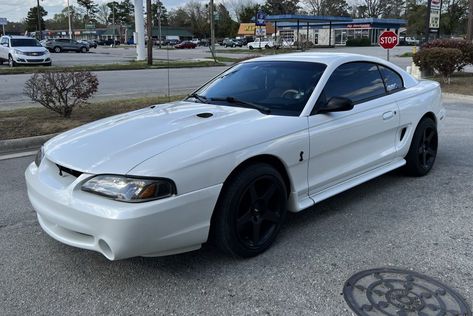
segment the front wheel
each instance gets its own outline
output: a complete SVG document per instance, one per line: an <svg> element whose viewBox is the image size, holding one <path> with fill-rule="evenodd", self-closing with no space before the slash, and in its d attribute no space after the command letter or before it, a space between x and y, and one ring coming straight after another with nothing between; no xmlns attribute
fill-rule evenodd
<svg viewBox="0 0 473 316"><path fill-rule="evenodd" d="M13 59L11 55L10 54L8 61L9 67L11 67L12 68L17 66L17 64Z"/></svg>
<svg viewBox="0 0 473 316"><path fill-rule="evenodd" d="M86 47L82 47L80 50L81 53L87 53L87 48Z"/></svg>
<svg viewBox="0 0 473 316"><path fill-rule="evenodd" d="M226 185L215 210L215 217L212 224L212 237L219 248L228 254L239 257L250 257L255 256L263 252L271 246L280 230L285 218L287 202L287 190L281 175L271 165L260 163L249 166L244 169Z"/></svg>
<svg viewBox="0 0 473 316"><path fill-rule="evenodd" d="M438 136L435 122L429 118L424 118L419 123L414 133L408 153L405 158L406 160L405 170L408 175L419 177L427 174L433 166L436 158L438 146Z"/></svg>
<svg viewBox="0 0 473 316"><path fill-rule="evenodd" d="M53 49L55 53L60 53L62 51L61 47L57 46L58 47L54 47L54 49Z"/></svg>
<svg viewBox="0 0 473 316"><path fill-rule="evenodd" d="M253 46L249 46L249 49L252 50L254 49Z"/></svg>

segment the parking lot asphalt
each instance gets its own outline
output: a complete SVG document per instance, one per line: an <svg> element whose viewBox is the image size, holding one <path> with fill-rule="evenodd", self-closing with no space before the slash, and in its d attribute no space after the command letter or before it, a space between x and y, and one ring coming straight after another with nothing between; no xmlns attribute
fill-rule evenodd
<svg viewBox="0 0 473 316"><path fill-rule="evenodd" d="M473 179L473 103L455 99L445 99L448 112L446 128L441 134L437 161L430 174L422 178L405 177L397 170L336 196L300 213L290 215L277 241L269 251L253 259L239 260L224 256L211 246L186 254L157 258L139 258L110 262L100 254L67 246L57 242L42 232L26 196L23 172L33 157L0 161L0 315L38 314L43 315L137 314L182 315L352 315L341 295L344 282L355 272L371 268L391 266L415 270L435 278L452 287L464 297L469 305L473 305Z"/></svg>

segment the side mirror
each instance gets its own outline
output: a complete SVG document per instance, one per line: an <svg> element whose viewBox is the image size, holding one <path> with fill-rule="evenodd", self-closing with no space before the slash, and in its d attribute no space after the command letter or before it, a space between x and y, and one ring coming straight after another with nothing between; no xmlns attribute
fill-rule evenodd
<svg viewBox="0 0 473 316"><path fill-rule="evenodd" d="M2 43L1 45L5 47L9 47L8 43Z"/></svg>
<svg viewBox="0 0 473 316"><path fill-rule="evenodd" d="M353 102L349 99L344 97L332 97L327 103L321 106L317 109L317 113L323 113L336 112L347 111L352 110L354 106Z"/></svg>

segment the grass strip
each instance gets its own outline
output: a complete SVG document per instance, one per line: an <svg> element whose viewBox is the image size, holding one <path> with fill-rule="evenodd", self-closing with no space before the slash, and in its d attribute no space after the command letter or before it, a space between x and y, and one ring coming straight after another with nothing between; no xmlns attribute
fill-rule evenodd
<svg viewBox="0 0 473 316"><path fill-rule="evenodd" d="M43 107L25 108L7 111L0 111L0 140L21 138L62 132L70 129L102 118L146 107L152 105L165 103L182 99L184 96L173 96L169 97L161 96L156 97L148 97L132 99L115 100L92 103L74 110L70 119L66 119L51 111Z"/></svg>
<svg viewBox="0 0 473 316"><path fill-rule="evenodd" d="M139 62L133 61L126 64L111 64L89 65L77 65L68 67L58 66L53 66L49 67L39 66L34 67L28 66L21 66L13 68L0 68L0 75L15 74L43 73L53 71L61 71L67 69L78 71L84 70L91 71L105 71L128 70L153 69L174 68L190 68L201 67L224 66L224 64L210 60L194 61L189 61L171 60L169 61L160 60L154 61L152 66L147 65L146 62Z"/></svg>

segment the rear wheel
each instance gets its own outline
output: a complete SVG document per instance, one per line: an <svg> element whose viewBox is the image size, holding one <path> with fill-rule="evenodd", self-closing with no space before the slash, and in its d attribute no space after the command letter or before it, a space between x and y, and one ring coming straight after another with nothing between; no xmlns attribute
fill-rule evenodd
<svg viewBox="0 0 473 316"><path fill-rule="evenodd" d="M57 46L55 47L53 48L55 49L53 49L55 53L60 53L62 51L61 47Z"/></svg>
<svg viewBox="0 0 473 316"><path fill-rule="evenodd" d="M250 257L258 255L270 247L276 238L285 219L287 199L287 189L281 176L271 165L259 163L245 168L234 178L228 183L219 200L212 226L213 238L218 247L225 252L234 256L243 257Z"/></svg>
<svg viewBox="0 0 473 316"><path fill-rule="evenodd" d="M86 47L82 47L80 51L83 53L87 53L87 48Z"/></svg>
<svg viewBox="0 0 473 316"><path fill-rule="evenodd" d="M405 158L406 162L405 170L407 174L418 177L426 175L430 171L434 164L436 158L438 146L438 136L435 122L429 118L425 118L421 120L416 129L413 136L409 151Z"/></svg>

